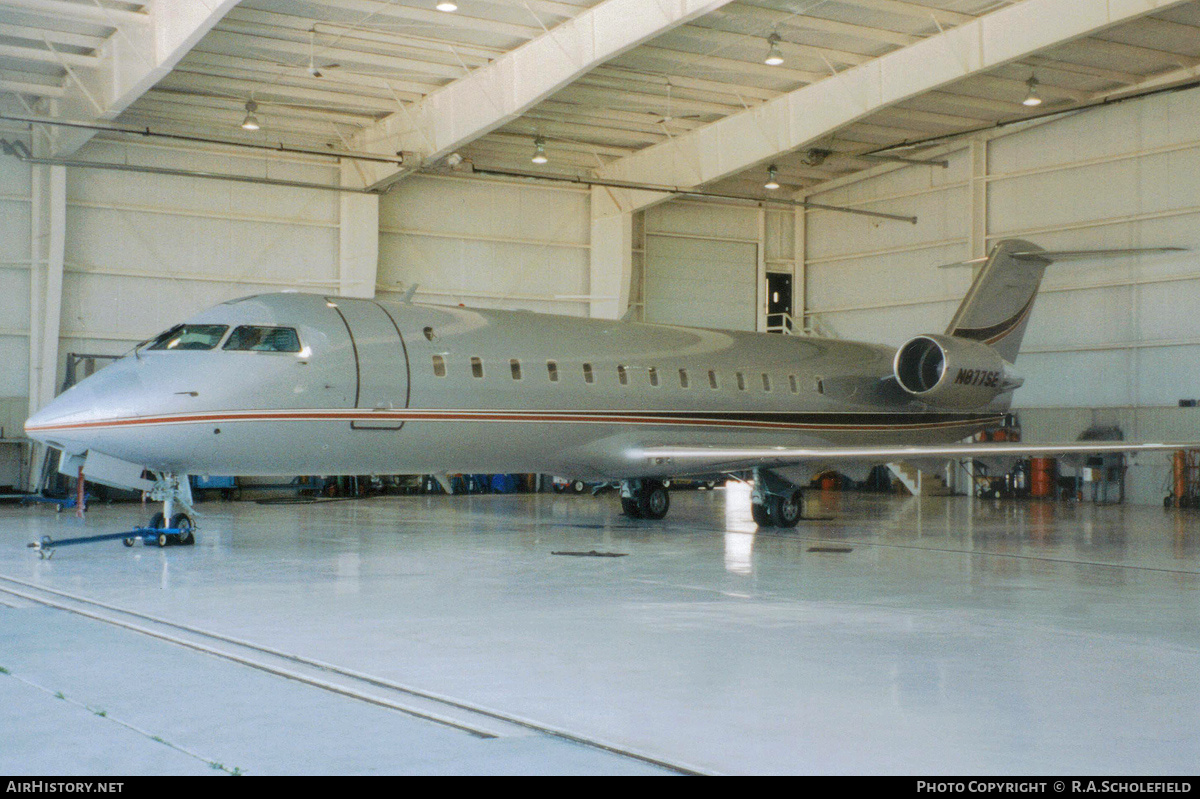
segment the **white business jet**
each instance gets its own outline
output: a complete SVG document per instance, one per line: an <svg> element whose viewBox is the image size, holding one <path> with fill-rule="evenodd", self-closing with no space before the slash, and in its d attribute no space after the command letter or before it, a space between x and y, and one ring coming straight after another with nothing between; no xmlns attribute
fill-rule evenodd
<svg viewBox="0 0 1200 799"><path fill-rule="evenodd" d="M1047 252L1025 241L1006 240L994 247L945 333L916 336L898 348L867 343L501 311L289 293L259 295L224 303L172 328L60 395L26 422L26 434L64 453L64 470L109 485L146 489L166 505L150 526L192 526L187 474L296 475L539 472L621 482L621 507L630 516L658 520L668 512L667 477L754 471L753 517L762 526L792 527L803 515L799 484L826 467L916 458L1185 448L1190 443L953 444L1000 423L1021 380L1013 367L1044 269L1053 259L1115 254L1111 251Z"/></svg>

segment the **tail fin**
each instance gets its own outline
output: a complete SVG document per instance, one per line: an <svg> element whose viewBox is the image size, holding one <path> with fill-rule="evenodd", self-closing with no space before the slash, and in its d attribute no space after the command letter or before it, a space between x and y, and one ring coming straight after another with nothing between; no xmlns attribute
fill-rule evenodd
<svg viewBox="0 0 1200 799"><path fill-rule="evenodd" d="M990 345L1009 363L1015 362L1042 277L1052 258L1039 247L1023 240L1009 239L999 242L990 253L946 331L947 335L974 340Z"/></svg>

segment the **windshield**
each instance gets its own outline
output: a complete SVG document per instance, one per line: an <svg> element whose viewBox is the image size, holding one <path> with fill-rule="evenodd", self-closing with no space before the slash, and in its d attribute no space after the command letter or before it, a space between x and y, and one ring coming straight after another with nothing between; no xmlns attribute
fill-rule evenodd
<svg viewBox="0 0 1200 799"><path fill-rule="evenodd" d="M207 325L203 324L176 326L161 334L149 345L148 350L209 350L214 348L228 329L228 325Z"/></svg>
<svg viewBox="0 0 1200 799"><path fill-rule="evenodd" d="M296 332L293 328L256 326L238 326L231 335L222 349L236 351L249 351L295 353L300 351L300 343Z"/></svg>

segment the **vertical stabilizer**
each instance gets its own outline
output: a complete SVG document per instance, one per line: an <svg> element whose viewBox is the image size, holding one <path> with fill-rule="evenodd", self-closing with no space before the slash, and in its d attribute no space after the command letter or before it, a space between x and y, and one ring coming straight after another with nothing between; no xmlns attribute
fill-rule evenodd
<svg viewBox="0 0 1200 799"><path fill-rule="evenodd" d="M1009 363L1015 362L1045 268L1051 263L1051 258L1041 256L1042 248L1023 240L1009 239L998 243L991 252L947 329L947 335L973 340L990 345Z"/></svg>

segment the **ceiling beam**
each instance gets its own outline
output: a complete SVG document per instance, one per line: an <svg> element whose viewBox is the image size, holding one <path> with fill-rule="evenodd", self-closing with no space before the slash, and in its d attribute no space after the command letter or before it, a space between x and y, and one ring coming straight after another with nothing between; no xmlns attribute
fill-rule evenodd
<svg viewBox="0 0 1200 799"><path fill-rule="evenodd" d="M436 160L514 119L599 65L675 27L722 6L731 0L682 0L648 4L641 0L606 0L426 97L414 107L392 115L357 137L352 148L373 152L418 152L427 160ZM403 175L383 165L368 165L367 186L380 189Z"/></svg>
<svg viewBox="0 0 1200 799"><path fill-rule="evenodd" d="M14 92L20 94L30 95L36 97L48 97L61 98L65 93L65 89L57 85L6 79L0 79L0 91Z"/></svg>
<svg viewBox="0 0 1200 799"><path fill-rule="evenodd" d="M77 15L111 24L117 29L97 51L98 63L95 69L69 70L65 96L53 100L53 116L110 122L170 72L189 51L239 0L156 0L148 13L121 11L102 5L58 2L54 0L16 0L20 7L53 6L65 17ZM51 132L49 141L35 136L35 144L47 153L60 158L71 156L94 135L94 131L60 128Z"/></svg>
<svg viewBox="0 0 1200 799"><path fill-rule="evenodd" d="M45 15L60 20L84 20L114 27L121 23L140 23L149 20L149 15L143 10L132 10L104 5L98 1L90 4L67 2L63 0L4 0L5 6Z"/></svg>
<svg viewBox="0 0 1200 799"><path fill-rule="evenodd" d="M773 99L756 108L735 114L615 162L598 173L603 178L642 184L703 186L776 159L783 153L805 147L876 112L941 87L945 87L1063 43L1175 6L1188 0L1115 0L1106 3L1080 4L1075 0L1026 0L881 56L871 62Z"/></svg>

